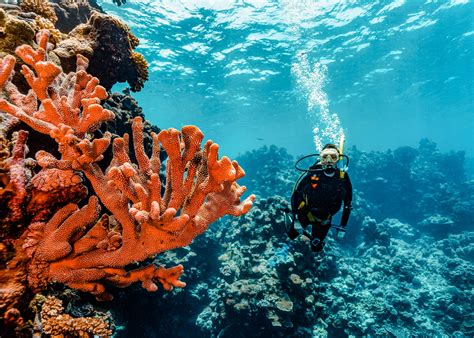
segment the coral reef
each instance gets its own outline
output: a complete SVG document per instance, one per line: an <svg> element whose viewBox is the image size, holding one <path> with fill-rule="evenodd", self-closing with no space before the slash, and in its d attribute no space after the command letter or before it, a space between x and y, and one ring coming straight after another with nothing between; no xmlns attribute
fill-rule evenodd
<svg viewBox="0 0 474 338"><path fill-rule="evenodd" d="M93 2L89 1L82 1L60 0L51 0L50 4L54 9L57 20L55 23L55 27L59 30L64 33L68 33L72 30L78 25L83 24L87 22L93 10L96 9L100 10L99 7L94 6Z"/></svg>
<svg viewBox="0 0 474 338"><path fill-rule="evenodd" d="M51 34L49 42L53 43L55 48L49 51L49 57L66 72L75 71L76 56L80 54L88 58L90 63L88 70L92 75L99 78L103 86L109 91L116 82L128 82L132 91L140 91L148 77L148 63L141 54L134 51L139 43L138 38L133 35L128 27L120 20L94 10L87 2L80 2L60 0L54 2L29 0L21 2L24 11L16 10L4 10L0 8L0 57L14 53L17 47L24 44L35 45L34 40L36 34L43 29L49 30ZM26 85L21 77L17 76L13 81L21 91L28 91ZM21 67L17 66L17 70Z"/></svg>
<svg viewBox="0 0 474 338"><path fill-rule="evenodd" d="M102 300L115 296L114 317L128 323L123 335L170 333L185 337L283 336L288 337L325 336L381 336L436 335L473 336L474 330L473 308L474 252L472 225L474 205L474 186L464 173L464 154L460 152L441 153L433 142L422 140L417 148L405 147L383 152L363 152L354 147L347 152L351 158L350 175L355 188L352 214L345 240L337 242L330 233L324 253L314 256L305 237L289 242L284 232L282 212L298 174L293 168L294 160L284 148L264 147L237 157L248 174L240 180L262 197L250 211L253 195L241 202L244 190L235 182L244 174L239 165L226 158L218 159L216 145L209 141L201 148L202 134L196 127L162 131L144 121L144 114L129 94L106 93L115 83L128 81L133 91L141 89L148 76L146 60L133 50L140 42L121 21L92 10L96 3L55 0L38 9L36 1L24 1L32 6L26 14L14 5L0 8L0 82L2 92L0 125L0 336L21 336L22 331L56 335L109 335L114 328L109 317L93 310L82 290ZM36 296L30 310L26 309L34 290L59 298ZM239 218L223 218L204 232L213 221L225 214L244 215ZM50 30L49 44L45 32L34 38L44 28ZM144 298L142 288L157 293ZM18 51L19 59L7 56L23 45ZM187 279L187 292L178 290L185 284L179 279ZM172 295L164 291L178 287ZM117 289L134 284L125 291ZM37 312L36 322L30 312Z"/></svg>
<svg viewBox="0 0 474 338"><path fill-rule="evenodd" d="M437 237L442 237L472 224L474 217L474 181L468 180L464 170L464 153L460 152L441 153L433 142L423 139L417 148L403 147L383 152L363 152L354 147L345 152L351 157L349 172L354 189L353 205L354 210L351 215L351 227L347 230L356 229L358 233L367 214L376 219L396 218L404 222L417 225L425 231ZM258 195L265 198L275 195L284 196L289 199L293 185L300 173L294 170L294 160L285 151L274 146L260 148L242 155L236 159L245 166L247 174L243 182Z"/></svg>
<svg viewBox="0 0 474 338"><path fill-rule="evenodd" d="M11 14L0 8L0 27L1 31L0 38L0 57L3 57L8 54L13 54L17 47L24 44L33 44L35 35L35 29L33 20L27 20L15 12Z"/></svg>
<svg viewBox="0 0 474 338"><path fill-rule="evenodd" d="M351 158L351 178L357 188L364 193L364 198L375 204L371 215L378 218L396 217L405 222L424 225L426 230L441 236L446 233L467 224L471 224L474 217L474 186L472 181L467 180L464 169L464 152L441 153L433 142L423 139L417 149L409 147L401 147L393 151L379 152L363 152L354 147L348 151ZM438 220L428 219L434 214L439 214Z"/></svg>
<svg viewBox="0 0 474 338"><path fill-rule="evenodd" d="M274 145L270 146L264 146L255 150L249 151L239 156L235 159L246 168L246 176L242 180L245 185L258 196L265 197L270 197L274 195L285 196L290 197L293 186L298 173L294 168L294 157L287 153L286 148L279 148Z"/></svg>
<svg viewBox="0 0 474 338"><path fill-rule="evenodd" d="M432 238L424 236L410 225L394 219L387 219L380 223L370 218L365 218L363 230L363 242L356 247L346 251L330 238L324 255L314 256L309 250L307 241L303 238L289 243L282 230L284 222L278 209L287 203L276 197L266 200L259 200L248 214L239 219L227 221L216 234L222 243L220 275L213 289L208 292L210 302L197 318L196 324L213 336L232 337L236 330L246 336L258 327L260 333L270 336L285 336L396 335L445 334L472 335L473 298L471 291L474 272L472 268L473 257L472 232L467 232L433 243Z"/></svg>
<svg viewBox="0 0 474 338"><path fill-rule="evenodd" d="M139 281L147 291L156 291L158 282L167 290L186 285L179 279L184 270L181 264L169 269L145 262L148 258L165 251L188 245L214 221L227 214L234 216L245 214L253 204L254 196L239 201L245 189L235 182L245 174L238 163L227 158L218 159L218 145L208 140L201 150L203 135L197 127L187 126L180 131L171 129L152 134L152 150L150 155L145 152L143 131L144 125L141 116L133 119L131 141L136 163L129 158L129 134L111 140L111 134L106 132L94 138L102 123L116 117L99 103L108 95L97 79L86 72L88 61L85 57L78 55L76 71L65 74L60 67L48 60L47 52L49 32L43 31L38 35L37 48L26 45L17 48L16 53L25 63L21 71L32 90L23 95L11 81L16 59L9 55L0 60L0 88L4 96L0 100L0 110L19 119L38 132L49 135L57 142L59 158L44 150L36 152L37 162L42 169L29 182L33 190L30 206L70 201L51 216L43 214L33 217L27 231L14 242L14 256L5 266L5 275L13 273L25 276L25 269L29 288L37 291L46 289L51 282L59 282L75 289L91 293L99 299L112 299L104 284L124 287ZM15 217L19 205L24 206L24 166L26 132L19 132L20 137L11 152L10 179L18 172L21 179L12 199L12 213ZM75 191L80 197L86 193L82 187L84 177L95 193L83 207L71 202L71 196L63 196L55 189ZM161 149L167 152L166 182L163 188L159 177L161 168ZM18 298L9 278L2 285L2 297ZM98 165L111 142L113 150L111 161L105 169ZM66 321L81 324L80 331L86 322L72 320L67 316ZM16 300L9 300L6 304L10 309ZM25 287L24 277L20 287ZM108 212L101 215L101 208Z"/></svg>
<svg viewBox="0 0 474 338"><path fill-rule="evenodd" d="M258 200L247 214L237 219L223 219L196 241L191 249L169 252L162 259L194 266L186 272L199 277L189 283L185 292L180 292L172 300L164 294L158 294L155 299L138 300L134 294L120 294L121 308L131 309L144 320L126 326L123 336L136 334L145 328L150 335L160 335L170 331L179 332L177 336L212 337L261 336L284 337L449 335L456 336L471 336L474 332L472 287L474 254L473 235L468 223L451 226L453 215L446 212L444 217L436 213L427 214L424 225L399 220L404 216L404 209L394 210L391 217L376 219L384 202L370 195L370 185L355 185L354 210L344 239L340 240L330 233L324 252L318 256L311 252L308 241L304 236L290 242L285 233L281 209L289 205L284 199L267 190L267 181L276 172L282 184L293 176L291 159L265 171L261 160L261 149L247 153L247 180L263 198ZM179 319L182 307L187 309L187 321L171 321L164 324L152 323L153 318L171 313ZM470 198L462 184L454 184L453 188L454 204L458 204ZM448 177L451 169L440 162L431 163L431 171L439 177ZM390 187L404 178L404 169L386 176L385 184ZM383 161L388 152L359 152L370 159ZM357 172L350 171L353 181L368 177L359 170L366 163L352 163L359 167ZM403 153L418 157L416 148L401 148ZM419 188L415 185L402 191L409 195ZM130 323L131 317L126 317L121 310L118 319ZM284 157L274 150L275 159L266 159L270 163ZM440 233L433 230L433 225L445 226ZM448 158L449 154L437 153L438 158ZM434 199L433 211L440 207Z"/></svg>

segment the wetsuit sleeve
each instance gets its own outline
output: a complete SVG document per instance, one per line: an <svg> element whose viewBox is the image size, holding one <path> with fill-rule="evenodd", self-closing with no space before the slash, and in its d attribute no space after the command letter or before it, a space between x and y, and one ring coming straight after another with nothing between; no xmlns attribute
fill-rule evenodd
<svg viewBox="0 0 474 338"><path fill-rule="evenodd" d="M347 173L346 172L345 188L344 205L343 212L341 220L341 226L344 227L347 225L352 208L351 203L352 205L352 185L349 177Z"/></svg>

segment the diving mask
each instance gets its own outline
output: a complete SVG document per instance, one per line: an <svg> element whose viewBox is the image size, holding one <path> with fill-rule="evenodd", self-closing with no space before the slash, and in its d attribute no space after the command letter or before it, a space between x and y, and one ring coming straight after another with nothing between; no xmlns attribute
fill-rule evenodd
<svg viewBox="0 0 474 338"><path fill-rule="evenodd" d="M331 148L327 148L327 149L322 150L320 154L319 153L320 158L320 162L322 165L329 166L335 166L339 159L339 152L335 149Z"/></svg>

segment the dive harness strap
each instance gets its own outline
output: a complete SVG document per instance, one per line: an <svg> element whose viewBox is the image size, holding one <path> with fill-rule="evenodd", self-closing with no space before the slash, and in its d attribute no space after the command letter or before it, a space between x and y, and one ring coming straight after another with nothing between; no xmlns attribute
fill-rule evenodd
<svg viewBox="0 0 474 338"><path fill-rule="evenodd" d="M280 209L286 214L284 215L285 219L284 224L286 233L288 234L292 228L293 230L296 217L296 215L287 207L283 208ZM330 228L332 228L338 231L342 232L346 232L346 227L335 224L329 223ZM312 235L307 231L303 228L301 234L310 239L312 239ZM314 219L313 220L309 219L313 222L314 220L323 221L323 220L316 218L309 212ZM331 218L329 217L327 220Z"/></svg>

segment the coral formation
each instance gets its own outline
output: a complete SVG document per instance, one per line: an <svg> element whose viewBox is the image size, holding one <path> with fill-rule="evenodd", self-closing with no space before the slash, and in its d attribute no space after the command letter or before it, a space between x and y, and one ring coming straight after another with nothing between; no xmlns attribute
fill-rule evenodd
<svg viewBox="0 0 474 338"><path fill-rule="evenodd" d="M143 132L145 152L149 155L152 151L152 133L158 134L160 129L146 121L143 113L137 102L130 94L129 90L125 88L123 94L117 93L113 93L103 102L103 106L114 113L115 119L107 122L101 126L100 131L104 133L109 132L116 135L122 135L126 133L130 135L132 134L132 123L135 117L140 117L144 120L143 125ZM133 147L130 151L130 157L134 162L136 159ZM166 157L166 153L161 149L160 158L163 161ZM106 163L109 156L111 159L111 154L105 153L104 155Z"/></svg>
<svg viewBox="0 0 474 338"><path fill-rule="evenodd" d="M464 169L464 152L441 153L434 142L422 139L417 148L401 147L394 150L365 152L354 147L346 151L351 159L350 174L355 188L353 202L354 210L351 216L352 227L360 230L366 214L377 219L396 218L404 222L418 225L431 234L440 237L472 223L474 216L474 182L467 179ZM261 197L270 197L276 194L289 198L294 183L300 173L293 169L295 160L284 151L273 146L258 149L240 156L236 159L245 166L247 174L243 182Z"/></svg>
<svg viewBox="0 0 474 338"><path fill-rule="evenodd" d="M31 12L35 13L44 18L45 18L54 24L57 22L58 18L54 10L49 1L39 0L21 0L20 9L25 12Z"/></svg>
<svg viewBox="0 0 474 338"><path fill-rule="evenodd" d="M61 300L50 296L45 299L42 305L40 318L41 322L42 333L55 336L61 335L82 337L92 335L96 336L107 337L112 335L111 325L111 321L110 317L103 317L89 318L85 317L75 318L67 314L64 314L64 308Z"/></svg>
<svg viewBox="0 0 474 338"><path fill-rule="evenodd" d="M3 324L7 331L14 332L18 332L22 328L24 324L24 320L22 316L20 311L16 308L9 308L5 313L3 317Z"/></svg>
<svg viewBox="0 0 474 338"><path fill-rule="evenodd" d="M57 20L55 23L55 27L59 30L64 33L68 33L72 30L79 25L87 22L91 14L94 9L101 9L92 1L82 1L60 0L52 0L51 5L54 9Z"/></svg>
<svg viewBox="0 0 474 338"><path fill-rule="evenodd" d="M3 57L8 54L13 54L17 47L23 44L33 44L35 35L35 28L32 21L28 21L19 17L18 15L14 15L6 12L0 8L0 25L1 29L0 40L0 57Z"/></svg>
<svg viewBox="0 0 474 338"><path fill-rule="evenodd" d="M287 153L286 148L279 148L274 145L262 147L253 151L249 151L237 157L237 161L247 168L246 175L242 181L248 188L256 193L256 195L264 197L270 197L274 195L285 196L289 196L293 187L295 179L293 177L297 175L296 170L292 170L294 164L293 156Z"/></svg>
<svg viewBox="0 0 474 338"><path fill-rule="evenodd" d="M122 21L96 11L87 3L77 2L59 1L52 3L41 1L23 1L22 5L27 12L12 10L6 11L0 8L0 57L14 53L17 47L24 44L35 45L34 40L36 34L43 29L49 30L51 34L49 42L53 43L56 48L49 50L51 60L60 65L65 72L75 71L76 56L80 54L88 58L90 63L88 70L92 75L99 78L103 86L109 91L116 82L128 82L132 91L140 91L148 77L148 63L141 54L134 51L139 43L138 39ZM21 85L20 90L28 90L23 84L20 76L13 81L17 86ZM56 12L58 21L55 26L56 18L51 16ZM53 13L48 11L54 9Z"/></svg>
<svg viewBox="0 0 474 338"><path fill-rule="evenodd" d="M23 216L23 208L25 204L25 199L27 195L26 188L26 184L28 180L28 176L31 176L31 172L27 170L26 162L25 164L27 132L23 131L19 131L14 141L15 144L12 150L12 156L6 160L5 166L9 173L9 182L2 190L1 196L3 201L5 195L7 195L6 191L8 191L12 194L11 197L6 205L8 209L7 217L3 218L3 222L12 224L18 222Z"/></svg>
<svg viewBox="0 0 474 338"><path fill-rule="evenodd" d="M21 130L12 134L12 140L11 155L0 162L0 201L3 206L0 211L0 228L2 231L0 234L0 239L4 239L17 234L20 230L25 213L25 208L29 195L27 189L27 185L32 175L31 168L35 166L35 161L30 158L25 158L28 151L26 144L28 132ZM4 150L7 154L9 149L5 146ZM4 145L9 146L5 142Z"/></svg>
<svg viewBox="0 0 474 338"><path fill-rule="evenodd" d="M186 285L178 279L184 268L179 265L169 269L151 264L131 270L123 268L134 262L140 262L157 253L190 244L195 237L207 229L208 225L226 214L238 216L246 213L252 205L253 195L241 202L240 197L246 189L235 182L245 174L241 167L227 158L218 159L218 146L211 141L205 143L204 149L200 149L203 136L198 127L186 126L181 132L171 129L153 135L153 150L151 156L146 155L143 144L143 125L141 117L134 118L132 137L137 164L131 162L128 152L128 135L113 140L113 159L105 171L98 165L112 140L108 132L100 138L91 139L92 134L103 122L114 118L113 113L103 108L99 102L107 96L105 89L98 85L99 80L86 73L88 59L78 55L76 72L64 74L58 66L47 60L48 32L43 30L38 37L38 50L26 45L17 48L17 54L27 65L22 66L22 73L32 89L26 96L10 81L16 60L10 55L0 60L0 86L6 98L0 99L0 110L16 117L37 131L50 135L59 145L60 160L44 150L35 155L43 170L74 170L82 172L96 192L82 208L73 203L68 204L56 212L49 221L31 223L22 245L28 259L28 280L31 287L38 290L47 286L48 282L60 282L73 288L91 293L101 299L111 299L105 289L104 281L123 287L139 280L147 291L156 291L158 281L168 290ZM166 167L166 185L163 196L159 176L161 166L160 155L161 146L169 156ZM38 185L49 188L56 186L47 181L58 177L43 174ZM113 216L100 218L99 199ZM65 182L80 183L76 174L70 173Z"/></svg>
<svg viewBox="0 0 474 338"><path fill-rule="evenodd" d="M146 60L132 49L138 45L138 39L131 33L129 28L119 20L110 16L93 11L86 24L82 24L76 27L68 34L67 38L60 42L54 52L61 60L62 66L65 72L73 70L75 66L75 61L76 55L81 54L89 59L89 65L88 70L93 76L97 77L101 80L101 84L108 90L117 82L128 82L132 91L139 91L143 86L148 77Z"/></svg>
<svg viewBox="0 0 474 338"><path fill-rule="evenodd" d="M331 237L323 256L313 256L309 251L307 242L302 238L294 242L288 242L283 231L283 218L277 210L287 204L277 197L266 200L259 200L247 215L223 225L216 234L222 243L220 275L209 294L209 303L197 318L196 325L212 335L231 336L233 331L249 334L258 326L260 333L270 336L307 336L311 335L328 336L350 335L361 336L369 335L430 334L445 334L472 335L471 319L473 301L471 291L474 272L472 268L472 233L467 232L433 243L431 238L423 236L410 225L394 219L387 219L380 223L367 217L364 223L363 240L357 247L344 251Z"/></svg>
<svg viewBox="0 0 474 338"><path fill-rule="evenodd" d="M50 169L46 168L35 175L30 181L31 197L27 206L27 213L34 216L31 220L35 222L48 219L51 214L56 210L51 210L51 206L58 205L63 205L67 203L77 203L86 197L88 192L83 176L79 172L71 170L62 170L54 168Z"/></svg>
<svg viewBox="0 0 474 338"><path fill-rule="evenodd" d="M425 139L420 141L419 148L403 147L398 148L393 151L379 152L363 152L354 147L349 151L351 156L351 173L359 190L363 191L365 199L377 204L372 211L372 216L379 218L395 217L412 224L422 223L429 224L427 218L437 213L442 217L449 217L453 222L453 226L442 222L439 226L434 225L429 231L442 234L457 226L471 223L474 215L474 189L473 182L467 180L464 171L464 152L441 153L433 142ZM446 224L444 228L440 228L442 224Z"/></svg>

